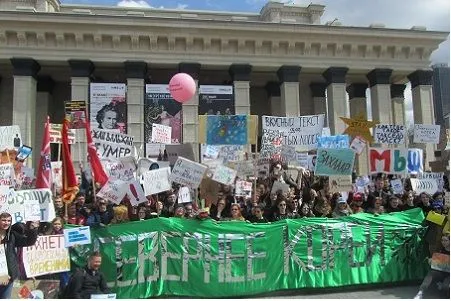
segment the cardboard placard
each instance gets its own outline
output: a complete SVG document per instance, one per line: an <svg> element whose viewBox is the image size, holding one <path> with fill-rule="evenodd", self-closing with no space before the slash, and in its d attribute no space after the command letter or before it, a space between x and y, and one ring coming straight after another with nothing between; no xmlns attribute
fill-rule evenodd
<svg viewBox="0 0 451 301"><path fill-rule="evenodd" d="M226 185L230 185L234 183L237 173L237 171L235 170L222 165L218 165L220 166L217 166L213 174L212 180L213 180L222 184Z"/></svg>
<svg viewBox="0 0 451 301"><path fill-rule="evenodd" d="M352 191L353 186L352 185L352 176L350 175L333 175L329 176L329 183L330 191L331 193Z"/></svg>
<svg viewBox="0 0 451 301"><path fill-rule="evenodd" d="M64 229L64 236L65 246L66 248L71 247L75 245L82 245L91 244L91 236L90 227L88 226L85 226L81 227L67 229Z"/></svg>
<svg viewBox="0 0 451 301"><path fill-rule="evenodd" d="M62 138L61 134L62 128L62 124L58 124L50 123L49 133L50 135L50 143L61 144L62 142ZM69 144L75 144L76 140L76 134L74 129L69 129L68 134L68 140Z"/></svg>
<svg viewBox="0 0 451 301"><path fill-rule="evenodd" d="M284 193L288 193L290 189L289 185L288 184L277 181L276 180L273 184L271 191L271 193L275 193L280 190Z"/></svg>
<svg viewBox="0 0 451 301"><path fill-rule="evenodd" d="M365 148L367 143L362 137L358 136L352 140L350 147L350 148L358 154L360 155L363 151Z"/></svg>
<svg viewBox="0 0 451 301"><path fill-rule="evenodd" d="M11 125L13 126L1 126L0 129L0 151L6 150L6 149L10 150L17 149L22 145L22 141L21 134L19 126L15 125Z"/></svg>
<svg viewBox="0 0 451 301"><path fill-rule="evenodd" d="M170 167L165 167L167 168L162 168L154 170L149 170L143 174L143 183L144 191L147 196L170 190L171 188L171 184L169 180L170 174L171 174Z"/></svg>
<svg viewBox="0 0 451 301"><path fill-rule="evenodd" d="M0 208L0 212L7 212L11 214L12 218L12 223L39 220L42 222L51 222L55 217L55 211L52 198L52 193L50 189L30 189L28 190L10 191L13 196L11 202L3 204ZM37 219L38 210L40 218Z"/></svg>
<svg viewBox="0 0 451 301"><path fill-rule="evenodd" d="M318 148L333 148L337 149L344 148L349 148L349 136L347 135L336 135L332 136L326 136L318 137Z"/></svg>
<svg viewBox="0 0 451 301"><path fill-rule="evenodd" d="M192 161L182 157L179 157L175 163L170 176L170 181L184 185L194 189L198 188L207 169L207 167L198 163Z"/></svg>
<svg viewBox="0 0 451 301"><path fill-rule="evenodd" d="M419 193L424 192L428 193L429 195L433 195L434 193L438 191L438 185L437 180L433 179L419 179L411 178L410 181L411 182L412 190L419 194Z"/></svg>
<svg viewBox="0 0 451 301"><path fill-rule="evenodd" d="M440 140L440 125L433 125L415 124L414 127L414 143L425 143L438 144Z"/></svg>
<svg viewBox="0 0 451 301"><path fill-rule="evenodd" d="M318 149L315 170L315 175L319 176L342 175L351 175L354 167L355 152L350 149L326 149L322 148Z"/></svg>
<svg viewBox="0 0 451 301"><path fill-rule="evenodd" d="M181 187L178 192L178 203L188 203L192 202L191 197L190 189L187 187Z"/></svg>
<svg viewBox="0 0 451 301"><path fill-rule="evenodd" d="M404 144L406 135L406 128L404 125L384 124L377 124L374 128L374 140L376 143L389 144Z"/></svg>
<svg viewBox="0 0 451 301"><path fill-rule="evenodd" d="M121 180L113 179L109 179L107 183L99 190L96 196L103 199L108 200L114 203L115 204L119 205L126 194L127 192L127 182Z"/></svg>
<svg viewBox="0 0 451 301"><path fill-rule="evenodd" d="M154 143L171 144L171 137L172 129L170 126L166 126L161 124L152 123L152 133L151 142Z"/></svg>

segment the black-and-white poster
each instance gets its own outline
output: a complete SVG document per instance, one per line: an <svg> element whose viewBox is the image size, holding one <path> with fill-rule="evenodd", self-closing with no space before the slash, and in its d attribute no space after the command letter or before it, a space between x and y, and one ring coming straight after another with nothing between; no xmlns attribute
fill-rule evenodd
<svg viewBox="0 0 451 301"><path fill-rule="evenodd" d="M234 95L233 86L221 85L199 85L199 115L235 115L235 102Z"/></svg>
<svg viewBox="0 0 451 301"><path fill-rule="evenodd" d="M92 83L90 86L90 119L91 129L117 130L121 133L127 133L127 115L126 92L126 84L108 83Z"/></svg>

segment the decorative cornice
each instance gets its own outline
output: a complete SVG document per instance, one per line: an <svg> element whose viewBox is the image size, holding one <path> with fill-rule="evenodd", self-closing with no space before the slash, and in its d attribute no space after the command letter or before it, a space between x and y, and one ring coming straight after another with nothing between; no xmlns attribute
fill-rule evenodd
<svg viewBox="0 0 451 301"><path fill-rule="evenodd" d="M41 68L39 64L36 60L29 58L13 58L10 60L13 67L13 75L18 76L30 76L36 79L37 75Z"/></svg>
<svg viewBox="0 0 451 301"><path fill-rule="evenodd" d="M232 64L229 68L229 73L233 81L250 81L250 77L252 70L252 66L249 64Z"/></svg>
<svg viewBox="0 0 451 301"><path fill-rule="evenodd" d="M408 78L411 83L411 87L412 89L420 85L432 85L433 71L429 70L418 70L406 76L408 77Z"/></svg>
<svg viewBox="0 0 451 301"><path fill-rule="evenodd" d="M312 97L323 97L323 99L326 95L325 94L327 86L327 84L325 83L311 83L309 86L311 91Z"/></svg>
<svg viewBox="0 0 451 301"><path fill-rule="evenodd" d="M350 68L344 67L331 67L324 71L322 75L326 79L327 85L329 85L333 83L338 84L342 84L346 83L345 77L349 69Z"/></svg>
<svg viewBox="0 0 451 301"><path fill-rule="evenodd" d="M275 81L269 81L265 86L265 88L269 97L279 97L281 96L280 83Z"/></svg>
<svg viewBox="0 0 451 301"><path fill-rule="evenodd" d="M186 73L190 75L193 79L198 80L199 78L201 68L201 64L199 63L185 62L181 62L178 67L180 73L181 72Z"/></svg>
<svg viewBox="0 0 451 301"><path fill-rule="evenodd" d="M48 75L44 76L38 76L37 81L37 91L40 92L47 92L51 94L53 91L55 84L51 76L46 76Z"/></svg>
<svg viewBox="0 0 451 301"><path fill-rule="evenodd" d="M148 67L146 62L142 61L125 61L124 64L126 78L138 79L142 79L146 78L147 72Z"/></svg>
<svg viewBox="0 0 451 301"><path fill-rule="evenodd" d="M93 63L89 60L69 60L68 62L70 66L71 70L71 76L74 77L90 77L94 71L95 67Z"/></svg>
<svg viewBox="0 0 451 301"><path fill-rule="evenodd" d="M391 98L404 98L404 93L406 86L405 84L393 84L390 86Z"/></svg>
<svg viewBox="0 0 451 301"><path fill-rule="evenodd" d="M350 100L356 98L366 98L366 89L368 88L368 84L366 83L353 83L349 85L348 85L346 89L347 93L348 91L349 98Z"/></svg>
<svg viewBox="0 0 451 301"><path fill-rule="evenodd" d="M279 81L283 83L286 82L299 82L299 75L301 70L301 66L295 66L283 65L278 69L277 74Z"/></svg>
<svg viewBox="0 0 451 301"><path fill-rule="evenodd" d="M367 74L367 78L369 81L370 87L373 87L374 85L383 84L390 84L390 78L392 74L393 70L391 69L374 69Z"/></svg>

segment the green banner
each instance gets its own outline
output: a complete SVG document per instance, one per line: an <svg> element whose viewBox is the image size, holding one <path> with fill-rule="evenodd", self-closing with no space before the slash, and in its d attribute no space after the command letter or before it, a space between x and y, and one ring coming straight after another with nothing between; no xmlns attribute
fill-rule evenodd
<svg viewBox="0 0 451 301"><path fill-rule="evenodd" d="M338 287L348 285L379 283L423 279L428 269L422 238L426 229L421 225L424 218L421 208L403 212L376 216L371 214L362 213L338 219L316 218L285 220L270 224L252 224L245 222L222 222L161 218L110 226L92 231L93 244L74 248L71 255L74 264L83 266L90 251L99 249L103 255L102 269L111 287L120 298L144 298L160 296L225 297L249 295L285 289Z"/></svg>

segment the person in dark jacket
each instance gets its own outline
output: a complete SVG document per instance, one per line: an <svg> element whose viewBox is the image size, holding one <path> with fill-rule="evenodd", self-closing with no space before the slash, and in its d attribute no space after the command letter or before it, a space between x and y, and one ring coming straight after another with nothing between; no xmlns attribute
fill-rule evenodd
<svg viewBox="0 0 451 301"><path fill-rule="evenodd" d="M18 248L30 246L34 245L37 239L38 235L39 222L32 222L28 227L24 228L24 233L21 234L11 229L12 218L9 213L4 212L0 214L0 248L4 251L8 268L8 277L0 277L0 299L11 299L12 288L15 280L19 278L20 274L19 267L19 262L16 250Z"/></svg>
<svg viewBox="0 0 451 301"><path fill-rule="evenodd" d="M91 254L88 259L88 263L86 267L81 270L77 270L73 276L74 285L71 294L70 298L79 299L90 299L91 295L102 294L108 294L110 291L108 287L104 276L100 269L102 259L100 253L96 251Z"/></svg>

